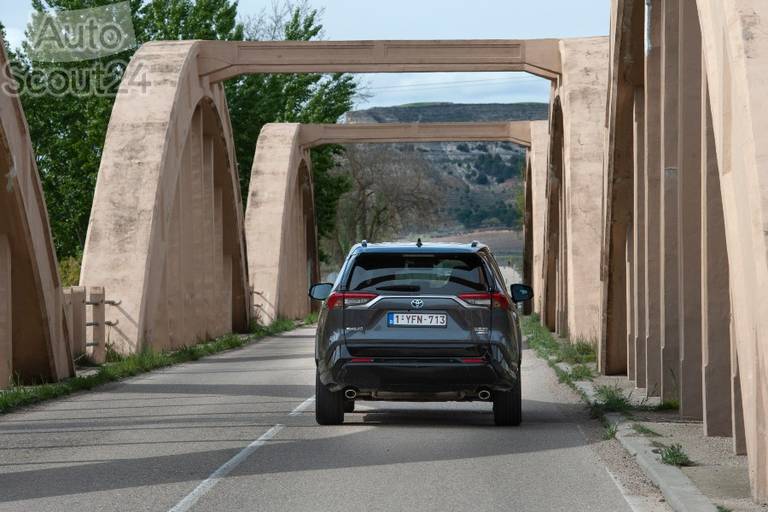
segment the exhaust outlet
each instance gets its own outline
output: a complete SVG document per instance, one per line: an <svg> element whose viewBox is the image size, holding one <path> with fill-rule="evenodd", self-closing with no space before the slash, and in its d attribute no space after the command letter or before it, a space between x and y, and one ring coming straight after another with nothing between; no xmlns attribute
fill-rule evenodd
<svg viewBox="0 0 768 512"><path fill-rule="evenodd" d="M353 388L349 388L345 390L344 395L347 399L351 400L355 399L357 395L357 391Z"/></svg>
<svg viewBox="0 0 768 512"><path fill-rule="evenodd" d="M479 391L478 396L480 399L485 401L489 400L491 396L491 392L488 390L484 389Z"/></svg>

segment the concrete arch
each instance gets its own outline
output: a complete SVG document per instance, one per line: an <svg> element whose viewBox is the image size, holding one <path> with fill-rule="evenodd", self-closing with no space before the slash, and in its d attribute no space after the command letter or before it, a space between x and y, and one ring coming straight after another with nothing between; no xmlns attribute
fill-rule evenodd
<svg viewBox="0 0 768 512"><path fill-rule="evenodd" d="M74 369L63 312L63 298L58 269L42 187L39 179L24 112L14 90L2 39L0 39L0 389L6 387L11 379L20 376L25 383L57 380L74 375Z"/></svg>
<svg viewBox="0 0 768 512"><path fill-rule="evenodd" d="M252 318L263 323L273 321L278 318L302 318L311 312L311 305L306 293L309 283L319 278L319 268L311 168L311 162L307 152L302 149L300 142L301 124L268 124L261 130L255 153L245 217L245 231L248 250L249 274L253 300Z"/></svg>
<svg viewBox="0 0 768 512"><path fill-rule="evenodd" d="M532 262L530 266L532 270L532 284L535 294L533 309L535 313L542 314L543 303L544 245L546 216L547 212L546 197L546 192L548 169L548 157L550 140L549 133L549 121L544 121L531 122L531 149L529 153L531 196L531 220Z"/></svg>
<svg viewBox="0 0 768 512"><path fill-rule="evenodd" d="M130 65L113 109L99 173L83 260L81 286L104 286L112 297L123 302L111 312L119 323L111 330L109 342L122 352L179 347L233 331L245 332L248 328L249 301L242 211L228 109L223 88L200 78L198 66L198 42L147 43L137 52Z"/></svg>

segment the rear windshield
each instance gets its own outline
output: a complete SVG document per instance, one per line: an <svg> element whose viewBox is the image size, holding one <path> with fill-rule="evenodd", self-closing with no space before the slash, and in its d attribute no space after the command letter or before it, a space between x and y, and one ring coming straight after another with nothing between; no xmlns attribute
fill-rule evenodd
<svg viewBox="0 0 768 512"><path fill-rule="evenodd" d="M349 277L347 289L351 291L365 291L377 293L410 293L452 295L470 292L486 291L488 287L481 259L475 254L468 253L452 254L409 254L365 253L357 257Z"/></svg>

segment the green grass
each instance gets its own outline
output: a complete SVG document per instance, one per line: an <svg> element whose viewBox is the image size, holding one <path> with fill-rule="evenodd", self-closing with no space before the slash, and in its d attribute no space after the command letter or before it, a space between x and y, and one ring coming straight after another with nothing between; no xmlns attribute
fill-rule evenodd
<svg viewBox="0 0 768 512"><path fill-rule="evenodd" d="M298 324L289 320L279 320L268 326L254 326L252 337L242 337L235 335L228 335L209 342L183 348L170 352L155 352L147 350L141 353L125 356L118 354L112 347L108 347L107 358L108 364L101 366L95 374L80 376L56 383L47 383L31 386L16 385L5 391L0 391L0 414L8 413L18 408L64 396L80 391L89 390L104 384L173 365L197 360L203 357L245 346L260 338L277 334L294 329ZM300 324L311 323L312 316Z"/></svg>
<svg viewBox="0 0 768 512"><path fill-rule="evenodd" d="M679 400L665 400L653 408L654 410L659 411L674 411L679 410Z"/></svg>
<svg viewBox="0 0 768 512"><path fill-rule="evenodd" d="M660 455L663 463L679 467L693 465L693 463L680 444L672 444L672 445L661 448Z"/></svg>
<svg viewBox="0 0 768 512"><path fill-rule="evenodd" d="M602 436L604 440L610 440L615 438L618 431L618 427L614 424L610 423L605 425L603 431Z"/></svg>
<svg viewBox="0 0 768 512"><path fill-rule="evenodd" d="M719 505L717 505L717 511L720 512L733 512L732 509Z"/></svg>
<svg viewBox="0 0 768 512"><path fill-rule="evenodd" d="M558 341L549 330L540 323L538 315L534 315L523 317L521 324L521 328L524 334L528 336L528 344L541 358L558 362L564 362L573 365L583 365L596 361L596 354L591 344L583 341L577 341L570 343Z"/></svg>
<svg viewBox="0 0 768 512"><path fill-rule="evenodd" d="M641 424L636 423L632 425L632 426L635 431L639 434L649 437L661 437L661 435L655 431Z"/></svg>
<svg viewBox="0 0 768 512"><path fill-rule="evenodd" d="M624 413L630 410L632 406L628 396L624 394L623 390L617 386L602 385L595 387L596 399L592 406L592 413L593 417L601 417L604 413L615 412Z"/></svg>

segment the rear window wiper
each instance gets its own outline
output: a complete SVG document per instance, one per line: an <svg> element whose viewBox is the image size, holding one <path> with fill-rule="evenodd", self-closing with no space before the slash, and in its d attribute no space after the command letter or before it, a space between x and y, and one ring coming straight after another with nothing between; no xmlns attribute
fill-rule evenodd
<svg viewBox="0 0 768 512"><path fill-rule="evenodd" d="M421 287L417 285L391 285L387 286L376 287L376 290L383 291L390 291L411 292L417 292L421 290Z"/></svg>

